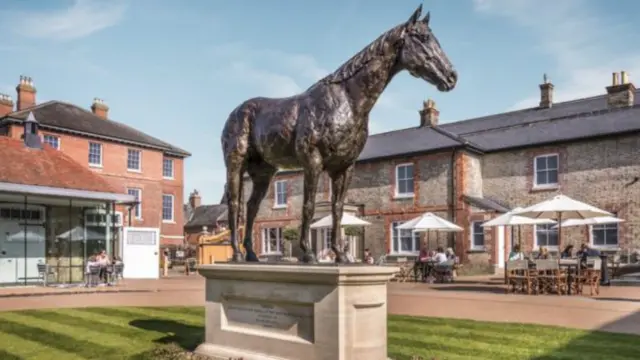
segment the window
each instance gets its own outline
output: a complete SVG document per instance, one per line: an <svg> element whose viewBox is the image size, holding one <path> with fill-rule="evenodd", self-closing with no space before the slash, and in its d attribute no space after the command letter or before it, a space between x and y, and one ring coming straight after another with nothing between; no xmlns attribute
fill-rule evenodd
<svg viewBox="0 0 640 360"><path fill-rule="evenodd" d="M141 189L131 188L127 190L127 194L134 196L135 200L137 201L137 205L133 208L133 211L135 218L140 219L142 218L141 203Z"/></svg>
<svg viewBox="0 0 640 360"><path fill-rule="evenodd" d="M55 149L60 149L60 142L59 137L52 135L45 134L43 138L44 142L45 143L49 145Z"/></svg>
<svg viewBox="0 0 640 360"><path fill-rule="evenodd" d="M90 165L97 166L102 166L102 144L99 143L89 142L89 146L88 161Z"/></svg>
<svg viewBox="0 0 640 360"><path fill-rule="evenodd" d="M392 253L415 253L419 252L420 248L420 238L419 233L406 229L396 229L402 222L393 222L391 226L392 246Z"/></svg>
<svg viewBox="0 0 640 360"><path fill-rule="evenodd" d="M551 154L538 156L534 159L534 186L539 187L553 187L558 185L558 170L559 158L557 154Z"/></svg>
<svg viewBox="0 0 640 360"><path fill-rule="evenodd" d="M558 248L558 232L557 228L553 228L556 224L543 224L539 225L535 225L536 244L537 247Z"/></svg>
<svg viewBox="0 0 640 360"><path fill-rule="evenodd" d="M263 228L262 231L262 254L278 254L282 252L283 246L282 228Z"/></svg>
<svg viewBox="0 0 640 360"><path fill-rule="evenodd" d="M169 194L163 194L162 199L162 220L172 222L174 219L174 196Z"/></svg>
<svg viewBox="0 0 640 360"><path fill-rule="evenodd" d="M320 232L322 239L323 246L322 249L328 249L330 248L329 243L330 245L331 235L331 229L329 228L322 228L324 229L320 229Z"/></svg>
<svg viewBox="0 0 640 360"><path fill-rule="evenodd" d="M274 200L275 207L286 207L287 205L287 182L283 180L280 180L275 182L275 202Z"/></svg>
<svg viewBox="0 0 640 360"><path fill-rule="evenodd" d="M166 178L171 179L174 177L173 168L173 159L169 159L165 158L164 160L163 158L163 177Z"/></svg>
<svg viewBox="0 0 640 360"><path fill-rule="evenodd" d="M618 224L600 224L591 226L591 235L592 243L594 247L614 247L618 246Z"/></svg>
<svg viewBox="0 0 640 360"><path fill-rule="evenodd" d="M485 245L484 230L482 226L482 222L477 221L471 223L471 249L477 250L484 249Z"/></svg>
<svg viewBox="0 0 640 360"><path fill-rule="evenodd" d="M141 151L139 150L132 149L128 149L127 160L127 168L128 170L139 171L141 170Z"/></svg>
<svg viewBox="0 0 640 360"><path fill-rule="evenodd" d="M396 196L403 197L410 197L414 195L414 191L413 164L405 164L396 166L396 182L395 186L396 192Z"/></svg>

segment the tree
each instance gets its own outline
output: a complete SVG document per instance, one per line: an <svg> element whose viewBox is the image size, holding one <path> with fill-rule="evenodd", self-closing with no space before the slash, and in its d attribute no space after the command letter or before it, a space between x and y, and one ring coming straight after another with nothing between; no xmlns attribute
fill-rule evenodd
<svg viewBox="0 0 640 360"><path fill-rule="evenodd" d="M299 240L300 234L298 227L294 227L292 226L284 229L283 230L282 234L285 244L285 249L283 249L285 253L284 256L286 257L290 257L292 252L291 246L292 248L292 242L295 241Z"/></svg>
<svg viewBox="0 0 640 360"><path fill-rule="evenodd" d="M350 226L346 226L348 227L344 227L344 234L347 236L351 236L358 237L362 235L363 231L362 227Z"/></svg>

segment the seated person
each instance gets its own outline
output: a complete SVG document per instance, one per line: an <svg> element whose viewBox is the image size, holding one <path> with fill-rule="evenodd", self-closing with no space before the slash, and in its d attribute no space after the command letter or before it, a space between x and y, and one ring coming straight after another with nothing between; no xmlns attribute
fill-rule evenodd
<svg viewBox="0 0 640 360"><path fill-rule="evenodd" d="M540 260L551 259L551 257L549 253L548 248L544 247L541 247L540 250L540 252L536 258Z"/></svg>
<svg viewBox="0 0 640 360"><path fill-rule="evenodd" d="M438 264L446 262L448 260L443 248L442 247L438 247L435 254L432 259Z"/></svg>
<svg viewBox="0 0 640 360"><path fill-rule="evenodd" d="M520 245L519 244L515 244L512 249L512 250L509 255L508 260L508 261L523 260L525 259L524 255L521 251Z"/></svg>
<svg viewBox="0 0 640 360"><path fill-rule="evenodd" d="M561 259L569 259L573 257L573 251L574 247L571 243L570 245L567 245L560 255Z"/></svg>
<svg viewBox="0 0 640 360"><path fill-rule="evenodd" d="M430 258L428 248L427 250L427 245L426 240L423 244L422 249L421 249L418 257L418 261L420 262L424 262L428 260Z"/></svg>
<svg viewBox="0 0 640 360"><path fill-rule="evenodd" d="M369 249L367 247L364 251L364 263L372 265L374 264L374 259Z"/></svg>
<svg viewBox="0 0 640 360"><path fill-rule="evenodd" d="M447 257L448 260L452 260L455 261L457 257L456 256L453 249L450 246L446 251L445 253Z"/></svg>
<svg viewBox="0 0 640 360"><path fill-rule="evenodd" d="M586 257L596 257L601 255L600 251L596 249L592 248L588 245L588 244L584 243L581 245L580 256L586 259Z"/></svg>

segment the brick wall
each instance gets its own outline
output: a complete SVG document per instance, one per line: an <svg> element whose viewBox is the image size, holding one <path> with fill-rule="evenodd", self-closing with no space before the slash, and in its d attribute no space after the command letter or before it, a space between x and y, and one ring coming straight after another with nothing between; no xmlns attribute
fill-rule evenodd
<svg viewBox="0 0 640 360"><path fill-rule="evenodd" d="M163 160L164 156L161 151L138 148L134 148L141 151L141 172L127 171L127 149L134 147L59 133L44 130L40 133L53 135L59 138L60 150L71 157L79 163L85 165L97 173L105 177L114 187L118 192L127 193L127 188L136 188L141 189L142 199L142 219L132 218L132 226L160 228L161 238L161 244L166 245L173 244L178 245L183 243L183 231L182 226L184 222L183 214L184 162L182 158L173 158L174 168L174 179L164 179L162 173ZM102 167L89 166L88 161L88 141L102 143ZM162 222L162 194L170 194L174 196L174 222ZM15 138L20 138L23 133L23 126L13 125L8 134ZM127 208L120 206L115 210L124 212L124 223L128 224L128 213Z"/></svg>
<svg viewBox="0 0 640 360"><path fill-rule="evenodd" d="M557 146L484 155L483 163L483 188L484 194L504 201L512 207L530 205L550 198L560 193L603 209L614 212L627 221L619 226L620 248L640 248L638 225L640 221L640 210L638 203L640 192L640 183L628 186L636 176L640 176L640 160L637 156L637 150L640 146L640 138L636 136L621 137ZM533 160L536 155L557 153L559 157L559 187L554 189L537 190L533 186ZM589 240L589 227L563 228L562 244L572 243L577 244ZM533 226L522 226L524 251L531 251L534 247Z"/></svg>

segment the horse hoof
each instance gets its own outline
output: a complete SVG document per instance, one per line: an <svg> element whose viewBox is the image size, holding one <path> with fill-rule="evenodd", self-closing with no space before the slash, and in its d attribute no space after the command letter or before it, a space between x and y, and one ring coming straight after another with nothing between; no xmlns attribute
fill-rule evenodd
<svg viewBox="0 0 640 360"><path fill-rule="evenodd" d="M234 254L231 260L236 263L240 262L244 262L244 259L242 254L240 253L236 253L238 254Z"/></svg>
<svg viewBox="0 0 640 360"><path fill-rule="evenodd" d="M303 255L302 260L303 263L315 263L316 261L314 255L308 253Z"/></svg>

